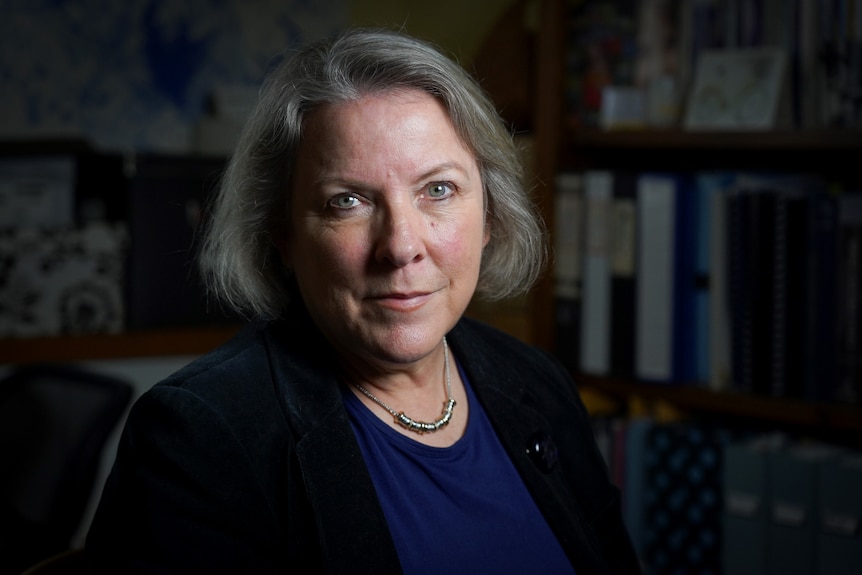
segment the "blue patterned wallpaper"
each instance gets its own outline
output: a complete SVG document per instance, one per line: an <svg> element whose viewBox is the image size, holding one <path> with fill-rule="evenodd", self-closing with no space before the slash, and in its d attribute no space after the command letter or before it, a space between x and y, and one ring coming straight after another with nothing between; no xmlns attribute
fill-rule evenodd
<svg viewBox="0 0 862 575"><path fill-rule="evenodd" d="M125 151L187 152L192 145L194 128L214 87L257 87L266 71L284 50L342 28L347 20L346 0L0 0L0 139L57 137L84 137L99 149Z"/></svg>

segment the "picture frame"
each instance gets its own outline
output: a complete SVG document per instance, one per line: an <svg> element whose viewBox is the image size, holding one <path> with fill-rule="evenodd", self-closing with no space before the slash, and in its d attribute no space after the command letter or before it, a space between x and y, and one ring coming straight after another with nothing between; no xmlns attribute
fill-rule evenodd
<svg viewBox="0 0 862 575"><path fill-rule="evenodd" d="M787 57L784 51L778 48L765 47L742 49L704 51L698 59L695 76L684 119L684 127L689 130L708 129L712 130L733 129L766 130L774 129L779 126L786 91Z"/></svg>

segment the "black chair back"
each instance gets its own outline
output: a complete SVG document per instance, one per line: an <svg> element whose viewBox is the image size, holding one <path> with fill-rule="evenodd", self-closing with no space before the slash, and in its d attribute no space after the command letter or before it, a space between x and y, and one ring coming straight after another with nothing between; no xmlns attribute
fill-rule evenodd
<svg viewBox="0 0 862 575"><path fill-rule="evenodd" d="M132 387L127 381L68 366L35 365L18 368L0 382L0 559L0 575L20 573L24 568L69 549L93 491L105 443L123 415L132 398Z"/></svg>

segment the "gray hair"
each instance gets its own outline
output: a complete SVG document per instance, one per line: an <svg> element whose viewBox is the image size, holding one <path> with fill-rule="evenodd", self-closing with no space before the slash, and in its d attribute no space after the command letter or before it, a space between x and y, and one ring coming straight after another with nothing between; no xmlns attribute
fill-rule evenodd
<svg viewBox="0 0 862 575"><path fill-rule="evenodd" d="M282 261L275 242L286 236L293 170L302 136L304 116L320 105L355 100L370 93L415 88L436 97L445 107L457 133L476 158L484 187L486 220L491 236L482 256L477 295L493 301L528 292L544 268L546 255L544 227L525 189L520 153L494 106L477 83L461 66L427 43L398 32L385 30L353 29L327 40L314 43L288 57L268 76L261 90L259 102L245 127L223 177L201 245L199 264L209 292L234 311L246 317L275 318L283 314L290 296L292 280Z"/></svg>

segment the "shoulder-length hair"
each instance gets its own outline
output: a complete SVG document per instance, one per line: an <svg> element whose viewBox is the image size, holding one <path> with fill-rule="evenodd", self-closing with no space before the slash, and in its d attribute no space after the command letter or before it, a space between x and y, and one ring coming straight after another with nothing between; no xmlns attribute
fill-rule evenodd
<svg viewBox="0 0 862 575"><path fill-rule="evenodd" d="M411 88L429 93L443 104L459 136L475 156L484 187L486 219L491 238L483 252L476 295L492 300L523 294L533 285L545 265L546 255L544 227L524 185L523 165L513 139L489 98L462 67L429 44L399 32L386 30L352 29L332 38L314 43L285 59L267 78L261 90L259 102L244 129L222 179L201 244L199 264L209 292L234 311L246 317L275 318L283 314L292 291L290 273L283 264L276 243L287 237L292 177L306 114L320 105L355 100L367 94Z"/></svg>

